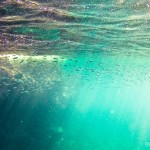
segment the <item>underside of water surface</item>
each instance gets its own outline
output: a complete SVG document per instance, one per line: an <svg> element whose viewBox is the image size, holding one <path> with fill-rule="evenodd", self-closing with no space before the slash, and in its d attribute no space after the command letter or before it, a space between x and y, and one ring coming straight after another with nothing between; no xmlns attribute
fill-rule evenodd
<svg viewBox="0 0 150 150"><path fill-rule="evenodd" d="M0 150L150 150L150 31L150 1L146 0L43 0L1 0L0 3Z"/></svg>

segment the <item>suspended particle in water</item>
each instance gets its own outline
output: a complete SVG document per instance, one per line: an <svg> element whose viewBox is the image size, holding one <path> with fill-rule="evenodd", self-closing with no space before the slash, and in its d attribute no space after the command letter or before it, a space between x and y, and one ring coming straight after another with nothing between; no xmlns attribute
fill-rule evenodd
<svg viewBox="0 0 150 150"><path fill-rule="evenodd" d="M148 3L147 6L150 7L150 3Z"/></svg>
<svg viewBox="0 0 150 150"><path fill-rule="evenodd" d="M18 57L14 57L13 59L18 59Z"/></svg>
<svg viewBox="0 0 150 150"><path fill-rule="evenodd" d="M21 60L20 63L21 63L25 60Z"/></svg>

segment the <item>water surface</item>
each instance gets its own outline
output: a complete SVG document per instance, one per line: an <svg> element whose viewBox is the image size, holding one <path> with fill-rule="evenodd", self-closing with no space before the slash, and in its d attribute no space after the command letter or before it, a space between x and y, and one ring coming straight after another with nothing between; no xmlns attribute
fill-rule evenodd
<svg viewBox="0 0 150 150"><path fill-rule="evenodd" d="M149 28L149 13L150 9L148 0L100 0L83 0L85 1L75 0L70 1L66 0L61 1L55 0L39 0L35 1L23 0L4 0L0 2L0 107L0 150L90 150L148 150L150 147L150 121L149 117L150 97L150 77Z"/></svg>

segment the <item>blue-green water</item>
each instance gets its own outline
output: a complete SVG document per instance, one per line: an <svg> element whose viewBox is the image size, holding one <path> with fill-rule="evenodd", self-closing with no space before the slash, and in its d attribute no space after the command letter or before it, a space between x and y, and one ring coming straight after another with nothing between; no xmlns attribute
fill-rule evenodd
<svg viewBox="0 0 150 150"><path fill-rule="evenodd" d="M150 85L149 24L149 1L145 0L140 1L130 0L109 0L93 1L87 0L83 1L77 0L68 1L46 0L31 1L27 0L4 0L0 2L0 150L150 150L150 119L149 115L150 111Z"/></svg>

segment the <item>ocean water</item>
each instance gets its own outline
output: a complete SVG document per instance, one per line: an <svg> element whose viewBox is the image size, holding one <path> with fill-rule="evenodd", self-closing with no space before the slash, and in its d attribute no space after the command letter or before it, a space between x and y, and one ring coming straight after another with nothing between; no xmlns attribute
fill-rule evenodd
<svg viewBox="0 0 150 150"><path fill-rule="evenodd" d="M150 150L150 144L150 52L149 48L150 44L150 1L146 0L46 0L1 0L0 3L0 150Z"/></svg>

